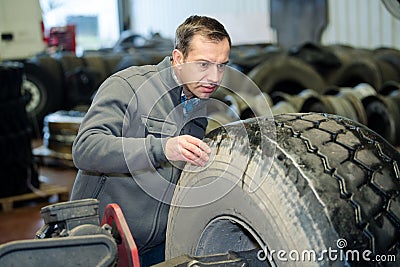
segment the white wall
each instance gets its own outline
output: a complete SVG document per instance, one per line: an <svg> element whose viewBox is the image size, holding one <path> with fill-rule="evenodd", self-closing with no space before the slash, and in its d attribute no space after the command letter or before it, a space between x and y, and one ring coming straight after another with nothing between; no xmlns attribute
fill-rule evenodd
<svg viewBox="0 0 400 267"><path fill-rule="evenodd" d="M330 22L322 37L322 43L346 43L357 47L374 48L381 46L386 46L400 49L400 21L392 16L386 9L383 3L379 0L329 0L329 10Z"/></svg>
<svg viewBox="0 0 400 267"><path fill-rule="evenodd" d="M173 38L175 34L175 28L191 15L205 15L213 17L217 19L223 24L230 35L234 44L245 43L267 42L274 38L274 34L269 25L269 19L268 15L269 5L269 0L203 0L199 1L189 0L132 0L132 29L137 32L146 35L152 32L159 32L165 37Z"/></svg>
<svg viewBox="0 0 400 267"><path fill-rule="evenodd" d="M187 17L192 14L207 15L217 18L224 24L231 36L234 44L242 43L275 42L276 38L274 31L270 28L269 15L269 0L167 0L132 0L132 29L146 35L150 32L159 32L166 37L173 38L175 29ZM344 43L358 47L373 48L380 46L388 46L400 49L400 20L396 20L385 8L380 0L329 0L329 24L322 37L322 43Z"/></svg>

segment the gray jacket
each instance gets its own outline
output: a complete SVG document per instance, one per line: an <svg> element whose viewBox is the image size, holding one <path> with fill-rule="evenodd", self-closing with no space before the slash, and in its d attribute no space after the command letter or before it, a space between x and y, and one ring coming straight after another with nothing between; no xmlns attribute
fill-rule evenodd
<svg viewBox="0 0 400 267"><path fill-rule="evenodd" d="M206 118L199 116L195 120L188 121L184 120L180 100L182 89L173 78L170 57L166 58L156 66L131 67L110 76L100 87L81 125L73 146L73 158L75 166L79 169L72 191L71 199L97 198L100 202L99 214L102 218L105 206L110 203L117 203L121 208L140 252L164 242L170 201L183 163L169 163L163 152L163 147L168 137L184 134L189 134L203 139L207 123Z"/></svg>

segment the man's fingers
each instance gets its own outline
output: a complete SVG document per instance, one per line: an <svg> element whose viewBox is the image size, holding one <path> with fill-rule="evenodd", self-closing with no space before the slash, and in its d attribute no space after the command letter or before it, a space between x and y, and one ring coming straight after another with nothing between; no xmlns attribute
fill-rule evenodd
<svg viewBox="0 0 400 267"><path fill-rule="evenodd" d="M203 160L200 158L196 158L192 160L189 160L188 158L187 162L189 162L194 165L203 167L204 166L205 166L208 160Z"/></svg>
<svg viewBox="0 0 400 267"><path fill-rule="evenodd" d="M209 160L209 156L205 152L201 152L199 148L198 147L196 152L195 152L186 149L182 151L183 156L184 156L186 161L204 162L206 162Z"/></svg>
<svg viewBox="0 0 400 267"><path fill-rule="evenodd" d="M187 161L193 164L200 166L204 166L205 164L209 159L209 153L211 152L211 148L201 140L191 136L185 136L184 141L185 141L182 146L183 149L182 153L186 160Z"/></svg>
<svg viewBox="0 0 400 267"><path fill-rule="evenodd" d="M196 156L201 158L208 159L208 153L200 147L192 144L193 143L186 143L184 147L187 150Z"/></svg>
<svg viewBox="0 0 400 267"><path fill-rule="evenodd" d="M190 151L195 155L200 158L201 158L206 161L209 159L209 155L211 152L211 148L206 144L202 141L198 139L197 140L189 139L191 140L187 140L187 146L185 146L186 149ZM194 143L192 143L189 141L194 141Z"/></svg>
<svg viewBox="0 0 400 267"><path fill-rule="evenodd" d="M212 153L211 152L211 149L206 143L199 139L195 137L187 135L185 140L190 143L191 143L197 147L198 147L203 151L208 154Z"/></svg>
<svg viewBox="0 0 400 267"><path fill-rule="evenodd" d="M200 140L200 142L199 146L205 153L210 154L211 152L211 148L204 142Z"/></svg>
<svg viewBox="0 0 400 267"><path fill-rule="evenodd" d="M174 137L168 140L166 146L165 150L166 156L169 160L181 160L186 161L198 166L204 166L209 159L209 155L211 152L211 148L205 143L201 140L195 137L188 135L184 135L182 136Z"/></svg>

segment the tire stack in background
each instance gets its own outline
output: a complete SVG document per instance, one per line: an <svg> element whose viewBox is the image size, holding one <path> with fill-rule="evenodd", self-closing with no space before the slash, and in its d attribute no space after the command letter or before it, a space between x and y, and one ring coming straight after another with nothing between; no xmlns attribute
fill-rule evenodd
<svg viewBox="0 0 400 267"><path fill-rule="evenodd" d="M308 42L287 49L272 43L245 44L232 46L229 65L247 75L260 89L270 101L273 114L296 112L321 112L340 115L354 120L369 127L395 145L399 146L400 113L394 103L397 103L398 85L400 81L400 50L388 47L379 47L375 49L356 48L345 44L333 44L325 45ZM88 52L79 57L70 53L61 52L54 55L38 55L25 62L26 90L29 99L28 116L33 123L35 137L42 137L43 122L46 115L62 110L75 110L77 106L88 106L99 85L110 75L124 68L135 65L156 64L171 52L154 50L142 50L135 52ZM242 104L243 113L236 117L243 119L253 114ZM217 114L222 122L229 122L232 118L223 118L225 114ZM225 101L225 96L218 94L214 97ZM244 89L236 88L242 96L246 93ZM359 89L369 85L369 89ZM350 93L353 87L357 91Z"/></svg>
<svg viewBox="0 0 400 267"><path fill-rule="evenodd" d="M56 112L46 115L44 119L43 136L43 146L33 150L34 155L48 155L65 163L74 166L72 162L72 145L78 133L79 127L86 112L74 110L67 111L65 110L61 110Z"/></svg>
<svg viewBox="0 0 400 267"><path fill-rule="evenodd" d="M22 95L21 91L24 74L24 66L22 63L10 62L0 64L0 159L0 179L1 183L0 192L0 198L10 196L17 195L30 192L36 188L39 188L38 172L33 159L31 143L31 130L26 111L26 99Z"/></svg>
<svg viewBox="0 0 400 267"><path fill-rule="evenodd" d="M93 96L102 82L108 77L114 73L124 68L135 65L157 64L161 59L167 55L165 51L142 51L135 53L113 53L89 52L85 53L81 56L77 56L71 52L61 51L54 54L38 54L29 59L24 62L26 79L23 86L29 100L27 107L28 116L33 127L35 137L40 138L45 116L60 110L73 110L77 106L82 107L90 105Z"/></svg>
<svg viewBox="0 0 400 267"><path fill-rule="evenodd" d="M394 146L400 146L400 50L384 47L373 49L357 48L347 45L340 44L324 45L312 43L305 43L286 50L272 44L234 47L230 65L244 72L254 81L271 104L271 110L273 114L277 114L297 112L320 112L338 115L348 118L367 126L383 137Z"/></svg>

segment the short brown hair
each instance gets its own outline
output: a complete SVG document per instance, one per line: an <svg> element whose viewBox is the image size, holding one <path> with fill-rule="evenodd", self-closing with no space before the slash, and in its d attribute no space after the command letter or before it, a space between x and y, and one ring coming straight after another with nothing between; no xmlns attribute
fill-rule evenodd
<svg viewBox="0 0 400 267"><path fill-rule="evenodd" d="M192 39L195 34L199 34L211 40L220 41L227 38L230 47L231 45L231 40L229 35L222 24L215 19L209 17L203 16L194 15L189 17L176 29L175 40L175 49L180 50L185 58L187 57Z"/></svg>

